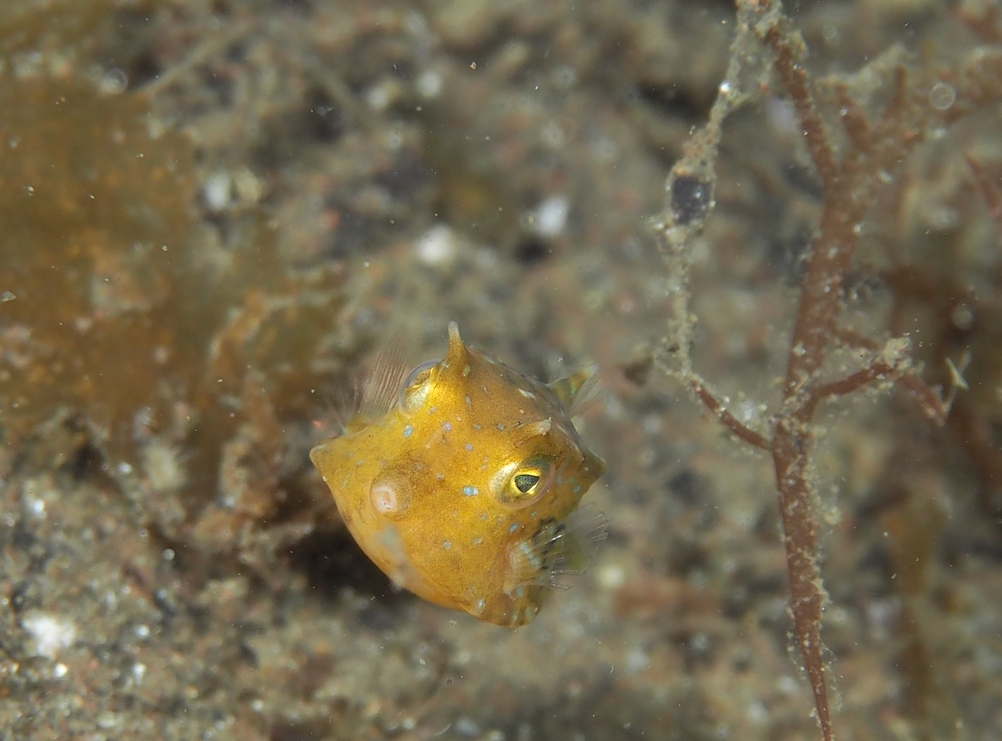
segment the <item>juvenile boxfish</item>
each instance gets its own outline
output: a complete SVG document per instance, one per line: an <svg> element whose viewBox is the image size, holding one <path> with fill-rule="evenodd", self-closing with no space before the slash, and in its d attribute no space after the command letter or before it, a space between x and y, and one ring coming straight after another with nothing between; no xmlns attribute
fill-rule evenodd
<svg viewBox="0 0 1002 741"><path fill-rule="evenodd" d="M592 558L595 544L605 537L606 518L587 507L578 511L579 501L604 470L605 463L585 446L570 419L592 373L586 370L548 385L519 373L498 360L463 343L456 322L450 322L447 357L423 363L409 371L392 352L382 356L365 387L356 413L339 436L322 441L311 450L311 459L331 491L345 525L364 552L396 584L437 605L460 610L491 623L513 627L532 622L548 594L560 586L561 574L580 572Z"/></svg>

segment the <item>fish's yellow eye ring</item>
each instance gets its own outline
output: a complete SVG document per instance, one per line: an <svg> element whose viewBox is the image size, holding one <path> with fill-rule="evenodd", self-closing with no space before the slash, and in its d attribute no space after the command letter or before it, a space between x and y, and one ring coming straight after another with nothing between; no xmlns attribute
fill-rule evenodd
<svg viewBox="0 0 1002 741"><path fill-rule="evenodd" d="M550 487L552 476L552 469L548 462L542 462L530 464L520 463L511 463L502 467L495 476L492 488L493 492L500 503L517 508L528 506L538 501Z"/></svg>

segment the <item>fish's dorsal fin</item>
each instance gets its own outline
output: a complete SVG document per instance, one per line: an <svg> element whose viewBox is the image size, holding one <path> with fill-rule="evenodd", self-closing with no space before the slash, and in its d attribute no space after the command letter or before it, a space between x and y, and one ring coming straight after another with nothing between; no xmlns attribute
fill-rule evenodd
<svg viewBox="0 0 1002 741"><path fill-rule="evenodd" d="M457 322L451 320L448 324L449 346L448 353L445 359L446 365L451 368L457 369L465 375L469 370L463 371L469 367L471 357L470 352L462 340L459 330Z"/></svg>
<svg viewBox="0 0 1002 741"><path fill-rule="evenodd" d="M548 385L572 417L576 415L592 400L597 386L598 368L597 364L592 364L565 378L558 379Z"/></svg>
<svg viewBox="0 0 1002 741"><path fill-rule="evenodd" d="M359 413L370 418L379 417L392 409L397 402L401 385L408 372L402 337L395 334L377 354L373 366L364 381Z"/></svg>

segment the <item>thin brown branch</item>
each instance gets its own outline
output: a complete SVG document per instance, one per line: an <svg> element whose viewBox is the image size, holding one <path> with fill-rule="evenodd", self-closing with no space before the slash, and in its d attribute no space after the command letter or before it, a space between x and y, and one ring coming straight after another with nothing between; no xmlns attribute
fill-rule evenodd
<svg viewBox="0 0 1002 741"><path fill-rule="evenodd" d="M989 4L985 7L979 9L969 8L963 3L955 15L975 35L985 43L1002 43L1002 25L999 18L999 8L997 4Z"/></svg>
<svg viewBox="0 0 1002 741"><path fill-rule="evenodd" d="M809 152L826 193L833 189L837 180L839 171L834 152L831 148L825 126L816 106L808 74L799 59L804 54L796 52L791 42L796 33L789 28L780 29L777 24L772 24L764 34L763 39L776 55L776 67L797 111ZM781 25L788 26L790 22L784 17Z"/></svg>
<svg viewBox="0 0 1002 741"><path fill-rule="evenodd" d="M895 66L891 88L891 96L884 108L879 120L880 127L889 133L901 131L901 126L906 118L915 111L910 90L907 84L908 80L908 71L902 66Z"/></svg>
<svg viewBox="0 0 1002 741"><path fill-rule="evenodd" d="M990 423L973 403L965 399L959 402L956 408L949 418L950 424L974 463L983 481L988 485L981 488L979 495L983 509L996 519L1002 516L1002 506L993 495L1002 479L1002 453L999 449L992 432Z"/></svg>
<svg viewBox="0 0 1002 741"><path fill-rule="evenodd" d="M825 741L833 739L820 632L825 595L821 584L821 573L817 562L818 544L818 529L813 513L812 491L805 472L811 437L807 426L789 418L782 418L777 422L773 444L773 454L791 595L790 607L794 625L794 634L813 693L818 721Z"/></svg>
<svg viewBox="0 0 1002 741"><path fill-rule="evenodd" d="M838 85L835 90L841 113L841 121L844 129L853 147L859 150L869 148L872 142L872 131L868 120L862 108L852 97L844 85Z"/></svg>
<svg viewBox="0 0 1002 741"><path fill-rule="evenodd" d="M829 398L847 395L864 387L877 380L886 378L896 371L896 367L887 363L879 361L869 366L840 379L817 386L812 389L807 400L801 408L801 413L808 417L812 417L818 403Z"/></svg>
<svg viewBox="0 0 1002 741"><path fill-rule="evenodd" d="M818 230L807 255L787 362L781 412L773 418L772 434L757 432L728 411L726 405L693 371L687 353L692 336L687 289L680 291L674 314L686 331L673 333L685 361L680 376L700 401L734 436L773 455L790 588L794 634L813 693L816 713L824 741L833 741L821 630L825 597L818 561L817 482L809 475L813 418L820 401L850 394L881 380L902 386L916 398L924 412L939 423L945 419L951 403L911 372L908 341L894 337L883 346L838 324L844 306L843 285L853 263L862 228L878 194L894 181L891 175L904 158L931 133L980 105L1002 97L1002 55L994 51L975 51L966 65L939 80L954 87L955 99L944 106L942 94L931 100L928 90L909 81L906 66L898 64L888 85L889 101L879 116L870 117L845 86L835 89L848 142L844 155L837 154L825 122L818 111L814 84L804 65L807 48L778 0L738 0L739 28L750 28L774 54L774 66L796 111L802 135L824 190L824 205ZM834 381L821 379L832 351L842 346L864 351L868 365ZM690 245L694 229L663 229L668 240L677 233L677 241ZM743 62L744 47L735 41L730 62ZM714 154L719 136L720 118L713 118ZM729 68L727 84L740 77ZM699 166L712 171L712 159ZM687 151L687 165L696 155ZM699 183L712 181L702 176Z"/></svg>
<svg viewBox="0 0 1002 741"><path fill-rule="evenodd" d="M842 307L841 290L845 275L851 264L855 243L855 236L845 219L844 201L833 196L826 199L820 232L813 242L801 283L801 289L784 387L784 399L789 402L801 387L809 382L822 365Z"/></svg>
<svg viewBox="0 0 1002 741"><path fill-rule="evenodd" d="M995 102L1002 96L1002 51L995 49L979 49L972 54L969 62L950 76L947 81L955 89L955 103L942 113L944 123L951 123L974 110Z"/></svg>
<svg viewBox="0 0 1002 741"><path fill-rule="evenodd" d="M731 414L724 405L697 377L693 376L689 382L690 388L705 406L729 431L742 440L757 448L771 450L771 444L769 440L743 423Z"/></svg>
<svg viewBox="0 0 1002 741"><path fill-rule="evenodd" d="M951 398L944 400L937 389L930 386L914 375L906 374L897 379L897 383L911 393L922 411L932 422L939 426L944 424L949 414Z"/></svg>
<svg viewBox="0 0 1002 741"><path fill-rule="evenodd" d="M879 360L868 367L841 379L813 388L808 401L811 415L818 402L827 398L845 395L862 388L872 382L895 375L901 369L898 365ZM917 376L905 371L893 379L898 385L910 392L924 414L937 425L944 425L951 405L944 400L937 389L930 386ZM878 345L870 339L844 328L837 328L836 337L845 345L873 352L878 351Z"/></svg>
<svg viewBox="0 0 1002 741"><path fill-rule="evenodd" d="M985 202L988 206L991 217L995 223L997 232L997 239L1002 240L1002 189L988 177L981 165L969 155L965 157L969 167L972 171L978 188Z"/></svg>

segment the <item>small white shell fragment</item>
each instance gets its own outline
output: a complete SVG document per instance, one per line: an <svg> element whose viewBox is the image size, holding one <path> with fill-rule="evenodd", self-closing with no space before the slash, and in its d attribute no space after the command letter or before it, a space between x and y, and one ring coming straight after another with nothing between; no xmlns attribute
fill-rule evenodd
<svg viewBox="0 0 1002 741"><path fill-rule="evenodd" d="M569 199L564 194L555 194L546 198L533 212L530 218L531 228L540 236L546 238L555 238L563 232L567 221L570 205Z"/></svg>
<svg viewBox="0 0 1002 741"><path fill-rule="evenodd" d="M457 248L455 235L449 226L442 224L438 224L427 230L417 241L415 247L419 260L429 266L437 266L447 264L453 259Z"/></svg>
<svg viewBox="0 0 1002 741"><path fill-rule="evenodd" d="M31 611L22 618L21 623L22 628L30 634L34 642L35 648L35 655L54 659L61 650L69 647L75 639L77 628L72 621L50 614L38 611Z"/></svg>

